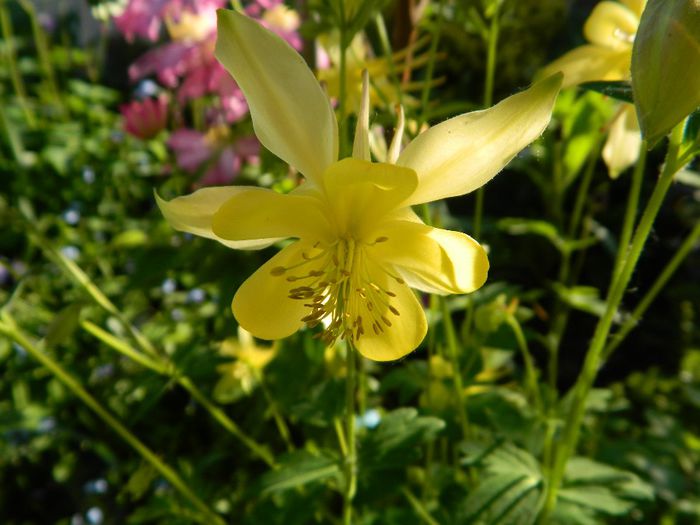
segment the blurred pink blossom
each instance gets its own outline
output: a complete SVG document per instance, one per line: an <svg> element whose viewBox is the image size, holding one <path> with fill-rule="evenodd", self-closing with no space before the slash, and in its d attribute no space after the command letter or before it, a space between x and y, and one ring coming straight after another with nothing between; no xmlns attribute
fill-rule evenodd
<svg viewBox="0 0 700 525"><path fill-rule="evenodd" d="M247 114L248 108L242 93L232 78L214 57L214 50L216 39L216 9L224 5L227 0L130 0L123 14L116 19L117 26L128 39L138 35L155 40L164 22L172 41L152 49L136 60L129 68L130 79L134 81L153 75L166 87L177 90L177 100L182 103L208 95L217 95L220 101L220 106L212 117L214 121L236 122ZM301 39L297 32L299 25L299 15L284 5L281 0L257 0L246 7L249 15L259 19L261 23L284 38L297 50L301 49Z"/></svg>
<svg viewBox="0 0 700 525"><path fill-rule="evenodd" d="M255 164L259 161L259 142L253 137L244 137L235 141L231 140L226 126L221 125L211 128L206 134L190 129L181 129L174 132L168 141L168 146L174 151L177 164L184 170L190 173L194 173L206 166L206 170L198 182L196 186L224 185L231 182L238 174L244 162Z"/></svg>
<svg viewBox="0 0 700 525"><path fill-rule="evenodd" d="M178 22L182 13L187 12L198 14L202 12L213 11L225 5L225 0L130 0L122 13L114 19L116 26L128 41L133 41L136 36L154 41L158 39L163 22L169 18Z"/></svg>
<svg viewBox="0 0 700 525"><path fill-rule="evenodd" d="M151 139L166 127L168 114L168 98L164 94L156 98L148 98L142 101L134 101L120 106L120 111L124 120L124 130L130 134L143 140Z"/></svg>

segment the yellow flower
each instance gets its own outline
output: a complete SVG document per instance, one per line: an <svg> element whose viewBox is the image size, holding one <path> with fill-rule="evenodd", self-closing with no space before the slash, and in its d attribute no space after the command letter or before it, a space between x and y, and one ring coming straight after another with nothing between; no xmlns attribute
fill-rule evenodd
<svg viewBox="0 0 700 525"><path fill-rule="evenodd" d="M220 352L223 356L235 358L233 362L219 365L216 370L222 375L214 389L214 398L218 401L224 403L232 402L244 395L249 395L259 383L263 370L275 356L277 352L277 346L263 347L257 345L249 332L239 327L238 334L238 339L227 339L221 343Z"/></svg>
<svg viewBox="0 0 700 525"><path fill-rule="evenodd" d="M409 48L404 49L393 54L390 61L385 57L372 57L365 33L356 34L346 52L346 76L345 87L346 97L345 112L350 115L360 107L361 100L363 71L367 70L372 81L369 92L370 107L392 107L399 103L399 96L391 77L392 71L396 74L400 74L408 64ZM319 41L328 54L331 63L329 68L317 71L317 77L325 86L330 97L337 98L340 92L340 47L337 39L328 37ZM427 64L430 54L426 52L413 57L410 62L411 68L417 68ZM422 89L423 82L408 82L401 85L404 92ZM419 101L403 92L402 101L405 106L415 107ZM428 40L422 40L414 45L413 52L418 51ZM432 85L439 83L434 81Z"/></svg>
<svg viewBox="0 0 700 525"><path fill-rule="evenodd" d="M541 74L544 77L560 70L564 75L563 88L591 81L610 81L629 80L632 49L634 40L646 0L620 0L623 2L603 1L596 5L584 26L584 35L590 43L574 49L545 67ZM641 133L634 107L626 104L616 115L610 125L610 132L603 150L603 157L612 178L616 178L620 173L635 163L638 158L641 145Z"/></svg>
<svg viewBox="0 0 700 525"><path fill-rule="evenodd" d="M323 339L328 344L345 337L367 358L382 361L398 359L418 347L427 330L425 314L411 287L437 294L468 293L480 287L486 280L488 265L485 250L466 234L426 226L411 209L413 205L468 193L490 180L524 147L539 136L550 121L552 107L561 82L561 75L553 76L487 110L458 116L423 132L399 154L400 129L397 133L386 163L371 163L368 142L368 83L366 75L352 158L338 159L338 128L330 102L304 61L287 43L249 18L234 12L219 10L217 56L242 89L248 101L256 135L266 148L299 170L307 181L287 195L256 187L205 188L168 202L157 199L163 214L174 228L220 241L231 248L256 249L286 238L296 238L243 283L233 298L232 310L240 325L260 339L277 339L289 336L304 325L323 325Z"/></svg>

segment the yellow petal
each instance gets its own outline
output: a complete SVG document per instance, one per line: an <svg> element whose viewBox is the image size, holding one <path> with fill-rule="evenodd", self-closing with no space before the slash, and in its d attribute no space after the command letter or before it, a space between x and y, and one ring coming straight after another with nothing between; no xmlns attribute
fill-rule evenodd
<svg viewBox="0 0 700 525"><path fill-rule="evenodd" d="M258 249L266 247L280 239L276 238L260 238L241 241L234 241L226 240L216 235L212 229L212 218L224 202L246 190L241 187L206 187L198 190L192 194L166 201L155 193L156 201L162 213L171 226L175 229L218 241L228 247L238 249Z"/></svg>
<svg viewBox="0 0 700 525"><path fill-rule="evenodd" d="M372 282L383 289L391 291L396 296L391 298L390 304L399 314L392 313L388 307L378 311L376 309L370 312L365 308L362 314L364 323L366 327L364 334L355 342L357 349L363 356L376 361L389 361L399 359L417 348L426 335L427 329L427 323L423 309L412 290L405 284L400 284L390 277L382 267L368 259L366 267ZM374 320L381 327L378 332L373 329L371 325ZM389 322L390 326L385 321Z"/></svg>
<svg viewBox="0 0 700 525"><path fill-rule="evenodd" d="M600 45L616 51L625 50L631 51L632 43L639 24L639 18L629 9L625 6L616 2L608 1L602 1L595 6L584 26L584 34L587 40L594 44Z"/></svg>
<svg viewBox="0 0 700 525"><path fill-rule="evenodd" d="M316 198L304 195L284 195L268 189L249 187L236 194L222 204L212 219L212 231L220 238L236 241L273 237L278 238L310 238L326 241L330 239L330 225L320 206L320 201Z"/></svg>
<svg viewBox="0 0 700 525"><path fill-rule="evenodd" d="M635 107L631 104L625 104L623 109L616 116L612 124L605 144L602 152L602 156L608 168L610 177L614 179L618 177L620 173L637 162L639 155L642 141L640 129L636 114Z"/></svg>
<svg viewBox="0 0 700 525"><path fill-rule="evenodd" d="M288 298L293 285L286 281L285 275L273 275L272 270L279 267L288 267L302 260L304 251L310 249L310 244L303 241L298 241L286 247L261 267L239 287L232 301L232 309L234 316L240 325L256 337L263 339L278 339L286 337L297 331L304 324L300 321L310 309L303 304L307 301Z"/></svg>
<svg viewBox="0 0 700 525"><path fill-rule="evenodd" d="M646 5L646 0L620 0L625 5L636 15L639 20Z"/></svg>
<svg viewBox="0 0 700 525"><path fill-rule="evenodd" d="M350 234L359 240L364 239L388 213L394 210L414 192L418 183L416 173L411 169L384 163L372 163L352 158L346 158L332 165L324 175L324 183L329 203L328 206L335 220L336 232L338 236Z"/></svg>
<svg viewBox="0 0 700 525"><path fill-rule="evenodd" d="M262 144L273 153L297 169L311 180L318 180L326 168L336 160L338 152L338 138L337 123L329 102L312 73L301 56L282 39L252 19L232 11L218 10L218 34L215 53L217 58L232 75L242 90L248 103L256 135Z"/></svg>
<svg viewBox="0 0 700 525"><path fill-rule="evenodd" d="M385 225L377 234L388 239L369 248L368 253L378 261L395 266L406 282L412 287L430 293L444 294L469 293L481 287L486 281L489 265L487 256L483 248L473 239L464 233L430 227L421 223L402 221L395 221Z"/></svg>
<svg viewBox="0 0 700 525"><path fill-rule="evenodd" d="M534 85L525 91L507 98L492 108L459 116L437 125L423 133L410 143L398 158L397 165L413 168L418 173L419 187L406 203L412 205L464 194L473 191L490 180L521 150L541 135L550 120L553 105L561 83L561 75L554 75Z"/></svg>
<svg viewBox="0 0 700 525"><path fill-rule="evenodd" d="M352 154L353 158L361 160L370 161L369 136L369 111L370 107L369 96L369 77L366 68L362 73L362 96L358 116Z"/></svg>
<svg viewBox="0 0 700 525"><path fill-rule="evenodd" d="M392 164L396 163L400 154L402 143L405 124L405 119L403 107L400 104L396 106L397 118L397 123L394 134L387 155L387 162Z"/></svg>
<svg viewBox="0 0 700 525"><path fill-rule="evenodd" d="M566 88L590 81L605 81L624 80L630 77L631 50L615 51L598 45L585 45L574 49L548 65L541 71L538 77L542 77L560 71L564 74L562 88Z"/></svg>

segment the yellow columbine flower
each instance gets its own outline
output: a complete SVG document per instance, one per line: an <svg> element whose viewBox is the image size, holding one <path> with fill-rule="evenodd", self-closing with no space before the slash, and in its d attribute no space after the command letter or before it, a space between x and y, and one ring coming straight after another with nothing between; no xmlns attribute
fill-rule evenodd
<svg viewBox="0 0 700 525"><path fill-rule="evenodd" d="M240 325L260 339L278 339L291 335L304 325L323 325L326 343L345 337L366 357L380 361L399 359L417 347L425 336L427 325L423 309L410 287L437 294L468 293L483 285L489 268L486 253L477 242L465 234L426 226L411 209L413 205L468 193L487 182L546 128L562 76L553 76L487 110L458 116L421 134L399 154L401 131L397 132L386 163L371 163L368 142L368 84L366 80L352 157L338 160L338 128L331 104L305 62L286 42L254 21L235 12L219 10L217 56L242 89L248 101L256 135L266 148L299 170L307 181L287 195L256 187L203 188L194 193L168 202L157 199L163 214L174 228L220 241L231 248L256 249L286 238L296 238L243 283L233 298L232 310Z"/></svg>
<svg viewBox="0 0 700 525"><path fill-rule="evenodd" d="M217 371L222 375L214 389L214 397L217 401L225 403L234 401L243 395L249 395L259 383L263 370L276 355L277 351L277 346L267 347L258 346L249 332L239 327L238 334L238 339L227 339L221 343L220 352L223 356L235 358L233 362L222 364L217 367Z"/></svg>
<svg viewBox="0 0 700 525"><path fill-rule="evenodd" d="M596 5L584 26L584 35L590 43L574 49L550 64L541 72L543 77L558 71L564 73L563 88L591 81L608 81L629 80L632 49L634 40L646 0L621 0L622 3L603 1ZM612 178L616 178L619 174L637 161L641 146L641 133L634 106L625 104L610 124L610 131L602 155Z"/></svg>

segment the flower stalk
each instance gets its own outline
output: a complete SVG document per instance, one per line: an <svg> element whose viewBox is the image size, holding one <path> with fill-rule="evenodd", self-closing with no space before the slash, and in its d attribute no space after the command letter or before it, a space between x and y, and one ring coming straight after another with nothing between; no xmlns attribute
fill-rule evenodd
<svg viewBox="0 0 700 525"><path fill-rule="evenodd" d="M355 416L355 405L357 368L356 351L348 340L346 347L346 389L345 424L345 445L344 472L345 482L343 494L343 525L351 525L353 521L353 500L356 492L357 482L357 462Z"/></svg>
<svg viewBox="0 0 700 525"><path fill-rule="evenodd" d="M670 135L669 145L664 165L655 187L633 236L631 245L618 276L614 275L606 301L606 309L598 323L584 362L583 369L573 389L573 396L571 408L564 425L562 438L557 442L552 468L548 481L544 505L540 518L540 523L547 523L555 507L559 489L563 480L567 461L575 453L585 412L585 403L602 364L606 343L615 317L637 263L643 250L654 222L675 174L682 166L678 161L683 131L684 121L675 127ZM622 250L627 248L621 245L618 249Z"/></svg>

